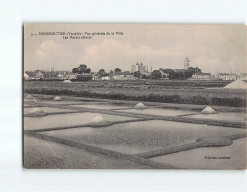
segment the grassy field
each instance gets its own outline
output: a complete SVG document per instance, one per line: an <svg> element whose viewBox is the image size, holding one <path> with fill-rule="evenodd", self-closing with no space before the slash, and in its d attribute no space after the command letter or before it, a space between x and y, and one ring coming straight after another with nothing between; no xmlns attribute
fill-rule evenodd
<svg viewBox="0 0 247 195"><path fill-rule="evenodd" d="M80 97L101 98L110 99L142 101L173 103L193 104L202 105L213 105L239 107L246 106L246 91L240 90L233 90L221 88L230 83L227 81L176 81L171 80L145 81L137 80L139 81L100 81L80 82L76 82L65 84L60 81L24 81L24 92L28 93L54 95L71 95Z"/></svg>

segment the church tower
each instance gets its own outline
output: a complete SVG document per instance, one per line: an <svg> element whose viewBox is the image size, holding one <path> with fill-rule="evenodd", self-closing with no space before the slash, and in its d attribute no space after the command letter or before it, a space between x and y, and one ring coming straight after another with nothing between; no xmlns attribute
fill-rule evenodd
<svg viewBox="0 0 247 195"><path fill-rule="evenodd" d="M184 61L184 69L187 70L190 68L190 61L188 57L186 56L185 60Z"/></svg>

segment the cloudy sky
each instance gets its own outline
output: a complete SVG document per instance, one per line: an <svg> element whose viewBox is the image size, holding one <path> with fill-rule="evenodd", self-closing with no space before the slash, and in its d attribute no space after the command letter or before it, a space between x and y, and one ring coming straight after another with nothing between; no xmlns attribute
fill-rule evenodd
<svg viewBox="0 0 247 195"><path fill-rule="evenodd" d="M24 70L49 70L53 68L56 70L70 70L80 64L85 64L93 70L91 71L97 71L102 68L107 71L115 69L117 67L123 70L131 70L131 65L142 62L143 64L153 68L153 70L161 68L183 68L183 62L186 55L190 58L191 66L198 66L204 72L216 73L217 71L239 73L245 71L245 55L246 37L245 26L241 25L183 25L179 24L175 25L169 24L24 24ZM47 36L37 35L31 36L31 33L36 34L40 32L89 32L93 33L98 32L122 32L123 35L94 36L92 39L63 39L62 36Z"/></svg>

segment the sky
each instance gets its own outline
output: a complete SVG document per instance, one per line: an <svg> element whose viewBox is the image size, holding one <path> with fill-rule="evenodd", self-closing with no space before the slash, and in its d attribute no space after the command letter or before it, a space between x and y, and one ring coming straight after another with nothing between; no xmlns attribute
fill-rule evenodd
<svg viewBox="0 0 247 195"><path fill-rule="evenodd" d="M146 66L153 70L161 68L169 68L176 69L184 67L184 60L187 55L190 60L190 66L194 67L198 67L204 72L238 73L245 72L246 56L246 27L243 25L223 25L159 24L52 24L32 23L34 24L24 24L24 71L41 70L52 70L71 70L81 64L85 64L95 72L102 68L108 71L119 68L125 71L131 71L131 65L142 62ZM105 33L105 35L96 35L89 39L64 39L62 35L39 35L40 32L78 32L83 36L87 33ZM117 35L116 32L122 32L124 35ZM110 35L106 35L107 31Z"/></svg>

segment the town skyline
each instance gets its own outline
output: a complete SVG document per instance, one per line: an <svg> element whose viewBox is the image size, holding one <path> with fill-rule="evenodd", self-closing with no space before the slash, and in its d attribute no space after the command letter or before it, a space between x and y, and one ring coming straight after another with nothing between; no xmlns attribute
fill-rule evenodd
<svg viewBox="0 0 247 195"><path fill-rule="evenodd" d="M58 71L59 72L72 72L73 66L72 68L67 70L63 69L56 69L53 67L49 68L51 69L38 69L28 70L24 70L24 72L31 71L36 71L40 70L41 71L54 72ZM153 68L152 64L151 66L146 65L148 66L145 66L146 70L145 73L150 73L155 70L166 69L171 69L175 71L183 68L181 67L177 69L177 68L165 67L166 68L161 67L157 69L153 69ZM246 72L239 72L237 73L232 71L231 69L227 72L220 72L217 68L217 72L211 72L203 71L209 73L213 75L215 75L219 73L236 74L241 74ZM121 71L127 71L131 73L136 72L134 71L133 70L133 66L136 66L138 64L145 64L141 62L143 61L138 62L137 60L136 64L131 65L129 69L121 69ZM106 70L103 67L98 70L95 71L91 70L92 73L96 73L101 69L103 69L107 72L113 71L120 67L116 67L110 70ZM190 67L195 68L201 68L198 66L193 66L189 65ZM80 64L78 65L82 65L84 64ZM90 66L89 68L91 69ZM186 57L187 59L187 56Z"/></svg>

